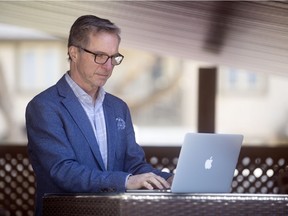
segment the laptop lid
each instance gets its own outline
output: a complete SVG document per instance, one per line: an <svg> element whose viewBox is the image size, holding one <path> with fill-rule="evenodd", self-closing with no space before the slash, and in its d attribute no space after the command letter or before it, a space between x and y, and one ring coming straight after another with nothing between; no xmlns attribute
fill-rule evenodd
<svg viewBox="0 0 288 216"><path fill-rule="evenodd" d="M187 133L185 136L178 160L176 171L172 185L171 190L174 193L229 193L231 190L231 185L235 170L243 139L243 135L237 134L192 133Z"/></svg>

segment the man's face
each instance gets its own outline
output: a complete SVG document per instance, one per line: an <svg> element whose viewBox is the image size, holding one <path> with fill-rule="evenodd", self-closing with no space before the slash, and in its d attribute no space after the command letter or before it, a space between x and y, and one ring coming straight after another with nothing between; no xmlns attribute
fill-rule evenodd
<svg viewBox="0 0 288 216"><path fill-rule="evenodd" d="M74 81L90 95L95 93L95 89L97 91L99 87L103 86L111 75L114 67L111 63L111 58L104 64L98 64L94 62L95 56L92 54L84 51L76 47L69 47L70 57L72 51L75 55L74 59L72 56L71 76ZM90 34L89 39L90 37L89 44L85 47L81 47L94 53L98 53L105 54L111 56L118 53L119 44L119 40L117 35L104 32L102 32L95 34Z"/></svg>

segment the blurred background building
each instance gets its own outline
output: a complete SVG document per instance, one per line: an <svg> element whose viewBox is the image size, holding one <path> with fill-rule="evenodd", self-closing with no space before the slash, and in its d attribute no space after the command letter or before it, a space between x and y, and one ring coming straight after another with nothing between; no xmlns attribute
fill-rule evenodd
<svg viewBox="0 0 288 216"><path fill-rule="evenodd" d="M244 143L251 145L272 145L288 143L288 60L288 2L239 1L224 2L220 1L192 1L188 2L176 1L172 2L164 1L119 1L115 2L99 1L6 1L0 3L0 143L26 144L25 119L25 109L27 104L35 95L53 84L68 70L67 39L70 27L76 18L84 14L92 14L109 19L122 29L122 40L120 51L125 57L123 63L114 69L114 73L105 87L106 91L113 93L126 101L131 109L138 142L142 145L180 145L185 132L199 132L199 121L207 121L216 133L241 133L245 135ZM214 105L205 107L209 110L203 112L203 107L199 106L199 101L205 102L205 92L211 92L215 95ZM208 68L208 81L212 77L212 85L204 79L200 88L201 72Z"/></svg>

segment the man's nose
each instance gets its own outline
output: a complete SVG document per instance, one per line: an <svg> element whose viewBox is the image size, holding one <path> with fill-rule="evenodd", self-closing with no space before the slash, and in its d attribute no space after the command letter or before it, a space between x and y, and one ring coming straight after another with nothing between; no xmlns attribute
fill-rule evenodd
<svg viewBox="0 0 288 216"><path fill-rule="evenodd" d="M108 70L110 70L114 68L114 65L112 65L112 60L110 57L105 64L103 66Z"/></svg>

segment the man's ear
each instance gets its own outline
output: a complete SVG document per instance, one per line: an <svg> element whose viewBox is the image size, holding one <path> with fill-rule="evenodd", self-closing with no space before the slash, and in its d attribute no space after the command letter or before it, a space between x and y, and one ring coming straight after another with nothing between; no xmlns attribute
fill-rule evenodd
<svg viewBox="0 0 288 216"><path fill-rule="evenodd" d="M78 48L74 46L70 46L68 49L68 52L71 60L74 61L77 59L78 52Z"/></svg>

